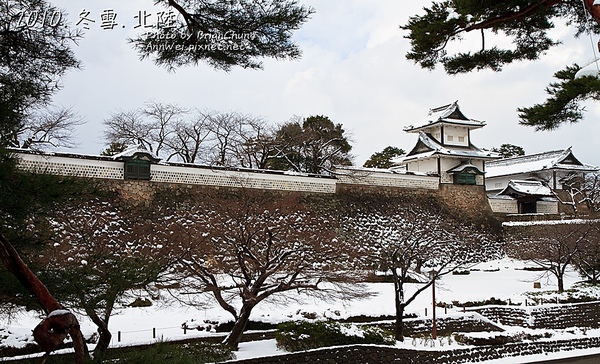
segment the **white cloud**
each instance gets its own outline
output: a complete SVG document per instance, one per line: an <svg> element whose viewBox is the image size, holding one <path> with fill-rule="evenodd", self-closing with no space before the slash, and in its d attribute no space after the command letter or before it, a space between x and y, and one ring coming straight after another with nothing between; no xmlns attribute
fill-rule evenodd
<svg viewBox="0 0 600 364"><path fill-rule="evenodd" d="M491 147L506 143L521 145L528 152L565 148L573 144L575 154L587 163L600 164L600 157L597 152L600 108L592 103L585 121L577 125L566 126L554 132L540 133L518 125L517 108L541 102L546 98L544 89L551 80L552 74L566 65L576 62L582 64L589 60L589 40L567 38L564 45L550 52L541 61L508 65L502 73L486 71L456 76L448 76L441 70L424 70L404 58L410 44L399 26L405 23L410 15L419 14L424 3L387 0L333 0L323 1L312 0L301 2L314 6L317 12L295 36L304 53L300 61L265 60L263 71L236 69L229 73L214 70L203 64L169 73L148 61L139 61L136 54L125 41L130 31L121 29L105 30L91 29L75 50L86 66L82 71L71 72L64 81L64 89L56 98L57 102L71 106L87 117L88 123L80 132L81 144L79 152L97 153L104 148L101 123L113 110L137 108L150 99L203 109L234 110L261 116L274 123L285 121L295 115L307 116L323 113L353 133L355 161L360 165L373 153L391 145L410 150L415 142L415 136L404 133L401 128L424 117L429 109L458 100L466 116L488 121L488 126L473 133L474 143L481 147ZM125 3L111 0L94 1L66 0L60 3L73 14L88 6L97 12L110 7L130 20L141 10L152 10L148 3L138 0Z"/></svg>

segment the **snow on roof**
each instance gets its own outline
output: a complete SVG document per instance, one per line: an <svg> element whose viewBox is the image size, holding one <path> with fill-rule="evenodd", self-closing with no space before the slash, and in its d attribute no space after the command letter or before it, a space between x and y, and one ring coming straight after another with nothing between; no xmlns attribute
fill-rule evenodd
<svg viewBox="0 0 600 364"><path fill-rule="evenodd" d="M457 124L473 129L480 128L486 125L485 122L467 118L460 110L457 101L453 103L436 108L430 109L426 118L413 125L409 125L404 128L404 131L409 132L415 132L439 123Z"/></svg>
<svg viewBox="0 0 600 364"><path fill-rule="evenodd" d="M469 162L467 163L463 163L449 170L448 169L448 173L461 173L470 170L474 171L478 174L485 174L485 172L483 172L476 166Z"/></svg>
<svg viewBox="0 0 600 364"><path fill-rule="evenodd" d="M598 63L599 59L595 59L595 60L584 66L576 73L574 78L576 79L588 76L599 78L600 78L600 64Z"/></svg>
<svg viewBox="0 0 600 364"><path fill-rule="evenodd" d="M579 162L573 155L570 147L564 150L558 150L518 157L490 161L486 163L487 178L494 177L535 172L544 170L555 169L571 170L575 171L590 172L597 171L598 167Z"/></svg>
<svg viewBox="0 0 600 364"><path fill-rule="evenodd" d="M344 171L360 174L361 173L368 174L377 173L399 175L403 174L406 175L417 175L426 176L429 174L422 172L410 171L410 172L406 170L406 166L395 166L387 169L383 168L372 168L356 166L343 166L335 166L335 170L344 173Z"/></svg>
<svg viewBox="0 0 600 364"><path fill-rule="evenodd" d="M405 156L394 159L393 162L399 164L403 164L415 160L429 158L435 155L441 155L455 157L477 159L493 159L497 158L496 153L483 150L471 144L469 147L451 146L446 146L442 145L423 131L419 131L419 142L429 150L412 154L412 152Z"/></svg>
<svg viewBox="0 0 600 364"><path fill-rule="evenodd" d="M139 144L137 145L132 145L130 146L122 152L117 154L112 157L115 160L119 160L125 158L131 158L135 156L137 154L144 154L148 155L152 159L157 161L161 159L153 153L147 150L143 145Z"/></svg>
<svg viewBox="0 0 600 364"><path fill-rule="evenodd" d="M497 195L508 195L515 194L533 196L552 196L554 195L549 187L546 186L539 181L531 181L511 180L506 188Z"/></svg>

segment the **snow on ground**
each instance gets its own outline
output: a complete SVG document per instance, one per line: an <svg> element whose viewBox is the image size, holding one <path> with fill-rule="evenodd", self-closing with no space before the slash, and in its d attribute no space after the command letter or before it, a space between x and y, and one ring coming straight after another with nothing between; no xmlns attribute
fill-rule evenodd
<svg viewBox="0 0 600 364"><path fill-rule="evenodd" d="M213 333L188 329L185 333L181 326L185 322L189 327L205 321L216 323L231 321L230 315L220 308L215 306L204 308L188 307L165 297L166 301L146 308L123 308L110 318L109 327L113 335L112 345L117 346L144 343L151 343L157 340L169 340L216 335ZM542 277L542 272L523 270L527 263L508 259L503 259L479 264L472 268L470 275L446 275L436 282L436 301L448 303L485 300L493 297L505 300L509 299L514 303L525 301L525 292L540 291L533 289L533 282L540 282L543 290L556 290L556 280L552 277ZM254 309L251 320L275 323L290 320L301 319L303 312L315 314L319 317L343 318L362 315L375 317L394 314L393 287L392 283L373 283L366 286L374 294L371 298L359 301L337 302L326 302L300 296L294 297L285 304L264 302ZM20 346L32 341L31 331L40 321L39 313L24 312L8 321L4 318L0 318L0 345ZM273 340L242 343L237 354L239 359L279 354ZM425 307L430 313L432 304L431 289L420 295L407 309L407 313L415 313L420 316L425 316ZM90 335L95 331L95 327L86 317L80 317L82 328L85 335ZM568 272L564 284L568 289L581 278L574 272ZM416 289L417 285L409 285L406 298ZM437 315L443 317L443 309L438 308ZM414 343L405 343L408 347L415 348ZM157 336L152 337L154 328ZM600 331L593 334L600 337ZM587 336L592 335L588 329ZM551 356L545 355L545 360ZM493 361L499 364L505 362Z"/></svg>

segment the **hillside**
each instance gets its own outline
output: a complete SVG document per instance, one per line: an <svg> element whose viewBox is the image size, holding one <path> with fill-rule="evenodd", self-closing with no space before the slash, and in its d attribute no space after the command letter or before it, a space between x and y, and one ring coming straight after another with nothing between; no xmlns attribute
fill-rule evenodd
<svg viewBox="0 0 600 364"><path fill-rule="evenodd" d="M552 292L557 287L552 278L542 277L540 271L524 270L528 265L524 262L507 259L502 259L479 264L471 268L469 275L447 275L438 282L436 289L437 302L446 304L460 303L444 312L444 308L437 307L437 315L440 321L446 319L468 322L468 318L478 314L470 308L463 312L462 303L488 300L493 297L497 300L510 301L514 308L523 310L552 309L557 303L544 303L541 307L533 301L564 301L577 295L582 300L582 294L600 300L600 288L581 287L577 273L570 271L567 277L567 286L569 290L560 296ZM136 308L122 306L111 320L111 330L113 334L112 347L155 342L159 340L174 340L223 335L215 332L214 327L229 320L228 313L213 305L200 308L183 306L166 294L152 301L152 306ZM342 319L366 315L374 320L394 314L392 283L369 283L368 288L375 295L365 300L346 302L328 302L311 299L299 295L286 302L265 302L257 307L250 319L271 324L289 320L304 319L308 317ZM21 312L8 320L3 316L0 326L0 347L19 347L32 343L31 330L40 320L36 312ZM590 329L574 327L548 328L533 328L494 323L505 331L504 335L525 334L542 337L537 340L572 340L584 338L600 338L600 329ZM409 339L397 346L410 349L444 350L462 348L450 335L440 333L440 338L433 348L431 342ZM242 344L237 354L239 359L276 354L277 350L273 340ZM425 308L431 313L431 294L424 293L408 307L408 313L415 316L414 321L426 319ZM92 335L95 330L93 323L81 316L84 334ZM497 335L489 332L465 334L472 337L489 337ZM542 289L533 289L533 282L540 282ZM184 333L182 327L184 323L189 329ZM209 331L198 331L193 328L203 328ZM417 285L411 284L408 289L414 289ZM156 333L156 339L152 338L154 328ZM536 304L525 308L525 301L530 305Z"/></svg>

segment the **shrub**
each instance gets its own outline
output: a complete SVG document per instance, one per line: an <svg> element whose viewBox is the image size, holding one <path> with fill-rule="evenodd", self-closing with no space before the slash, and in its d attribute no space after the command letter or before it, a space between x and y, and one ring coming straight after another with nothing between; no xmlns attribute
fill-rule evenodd
<svg viewBox="0 0 600 364"><path fill-rule="evenodd" d="M154 345L133 350L122 353L116 355L119 363L132 364L163 364L166 362L171 362L181 364L188 364L210 363L229 360L235 358L230 349L224 345L199 342L183 344L158 343ZM110 353L108 357L114 357Z"/></svg>
<svg viewBox="0 0 600 364"><path fill-rule="evenodd" d="M510 304L506 301L492 297L490 299L482 301L469 301L461 303L462 302L456 301L452 301L453 305L456 307L473 307L489 305L506 305Z"/></svg>
<svg viewBox="0 0 600 364"><path fill-rule="evenodd" d="M470 275L470 270L456 270L458 271L454 271L453 270L452 275Z"/></svg>
<svg viewBox="0 0 600 364"><path fill-rule="evenodd" d="M348 324L342 324L332 321L320 321L314 322L298 321L279 324L276 334L277 347L292 352L332 346L359 344L393 345L396 342L391 333L378 327L372 326L364 328Z"/></svg>
<svg viewBox="0 0 600 364"><path fill-rule="evenodd" d="M534 341L544 337L545 338L551 337L551 333L535 334L531 334L522 332L520 333L515 333L511 334L503 333L495 333L492 335L485 337L470 336L466 334L454 334L454 340L459 344L479 346L496 345L503 345L525 341Z"/></svg>
<svg viewBox="0 0 600 364"><path fill-rule="evenodd" d="M166 363L189 364L196 364L220 362L235 359L235 357L229 348L225 345L200 342L181 344L159 342L152 345L126 348L110 349L103 359L98 358L94 360L85 363L108 363L131 364L162 364ZM51 355L46 362L48 364L72 364L74 358L72 353L70 354L63 354ZM10 363L19 364L34 364L39 363L39 358L32 358L14 361Z"/></svg>

